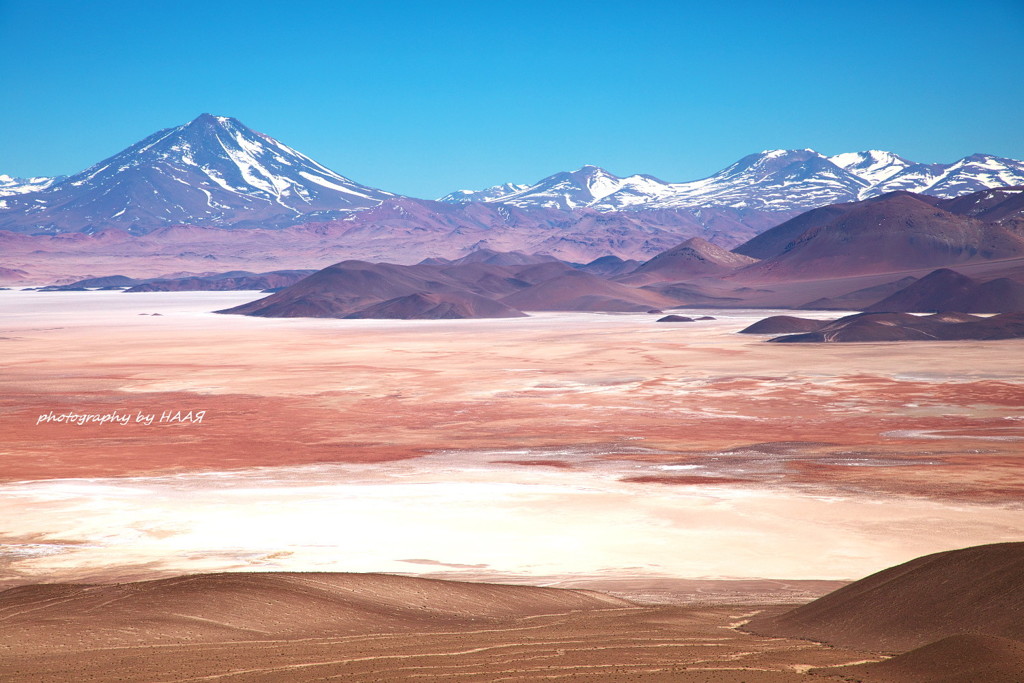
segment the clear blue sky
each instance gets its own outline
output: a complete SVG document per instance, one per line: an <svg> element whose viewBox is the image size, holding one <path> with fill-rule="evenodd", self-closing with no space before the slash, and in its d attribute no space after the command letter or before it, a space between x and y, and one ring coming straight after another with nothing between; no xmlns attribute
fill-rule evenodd
<svg viewBox="0 0 1024 683"><path fill-rule="evenodd" d="M707 176L748 153L768 148L813 148L827 154L873 148L892 150L916 161L947 162L977 151L1024 159L1024 75L1024 1L922 2L638 2L319 2L0 0L0 39L5 59L0 74L0 172L21 176L75 173L161 128L184 123L203 112L233 116L359 182L422 198L506 181L529 182L592 162L620 175L643 171L674 182Z"/></svg>

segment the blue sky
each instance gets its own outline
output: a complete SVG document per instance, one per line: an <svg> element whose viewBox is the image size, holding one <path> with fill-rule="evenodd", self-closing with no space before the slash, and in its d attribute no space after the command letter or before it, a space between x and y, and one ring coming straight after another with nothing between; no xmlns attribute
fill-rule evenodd
<svg viewBox="0 0 1024 683"><path fill-rule="evenodd" d="M643 172L674 182L705 177L748 153L768 148L813 148L827 154L871 148L892 150L916 161L948 162L977 151L1024 159L1022 53L1024 49L1024 1L980 0L973 2L728 2L514 2L172 2L0 0L0 45L4 45L5 67L0 70L0 173L22 176L75 173L159 129L186 122L202 112L233 116L359 182L412 196L434 197L454 189L482 187L504 181L529 182L592 162L620 175Z"/></svg>

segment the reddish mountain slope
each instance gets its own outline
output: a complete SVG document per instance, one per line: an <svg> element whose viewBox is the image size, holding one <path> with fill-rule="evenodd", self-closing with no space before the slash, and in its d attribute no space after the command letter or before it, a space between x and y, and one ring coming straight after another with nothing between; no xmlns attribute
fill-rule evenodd
<svg viewBox="0 0 1024 683"><path fill-rule="evenodd" d="M753 258L727 251L700 238L694 237L673 248L659 254L639 266L629 274L616 278L620 282L627 284L640 285L662 282L677 282L700 277L722 275L756 262Z"/></svg>

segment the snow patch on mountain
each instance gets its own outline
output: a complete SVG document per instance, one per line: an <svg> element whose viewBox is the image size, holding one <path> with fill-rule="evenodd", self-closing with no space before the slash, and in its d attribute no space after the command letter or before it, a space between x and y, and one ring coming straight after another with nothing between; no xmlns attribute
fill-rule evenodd
<svg viewBox="0 0 1024 683"><path fill-rule="evenodd" d="M0 174L0 197L25 194L44 190L63 180L64 176L48 177L40 177L20 178L4 174Z"/></svg>

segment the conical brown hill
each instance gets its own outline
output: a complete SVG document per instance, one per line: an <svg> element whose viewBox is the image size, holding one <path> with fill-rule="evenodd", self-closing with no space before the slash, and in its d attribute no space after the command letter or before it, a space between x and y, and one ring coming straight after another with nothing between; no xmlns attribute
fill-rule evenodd
<svg viewBox="0 0 1024 683"><path fill-rule="evenodd" d="M642 285L657 282L677 282L698 277L722 275L756 262L754 258L731 252L698 237L689 239L673 248L657 255L639 266L629 274L615 278L619 282L635 285Z"/></svg>
<svg viewBox="0 0 1024 683"><path fill-rule="evenodd" d="M869 312L927 312L954 311L972 313L1003 313L1024 311L1024 285L1005 277L982 283L949 269L938 269L865 309Z"/></svg>

